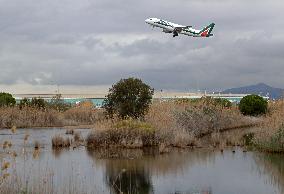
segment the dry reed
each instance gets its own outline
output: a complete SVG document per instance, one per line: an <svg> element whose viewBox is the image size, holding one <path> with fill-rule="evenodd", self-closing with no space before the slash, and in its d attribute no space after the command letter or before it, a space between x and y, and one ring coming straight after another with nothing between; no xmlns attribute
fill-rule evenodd
<svg viewBox="0 0 284 194"><path fill-rule="evenodd" d="M55 148L59 148L70 147L72 143L72 140L68 137L64 137L66 138L59 136L61 135L57 135L53 137L52 140L52 147Z"/></svg>
<svg viewBox="0 0 284 194"><path fill-rule="evenodd" d="M43 109L39 109L31 107L24 107L20 108L16 106L17 107L0 107L0 128L11 128L12 133L16 133L16 126L19 128L42 127L58 127L74 125L74 126L81 125L87 125L92 124L101 119L103 115L102 111L97 109L82 107L75 107L71 108L64 112L60 112L50 108Z"/></svg>
<svg viewBox="0 0 284 194"><path fill-rule="evenodd" d="M197 102L192 102L188 101L180 103L181 102L161 102L153 103L150 108L143 121L136 120L128 120L124 121L116 120L105 120L96 124L96 131L90 134L87 140L88 145L93 146L108 146L113 145L128 147L139 147L164 144L167 146L185 147L190 146L200 146L199 138L205 135L243 126L255 124L254 120L251 119L242 115L236 107L227 108L211 102L201 100ZM145 135L147 136L143 139L140 132L149 132L149 128L152 133ZM145 143L148 139L150 143Z"/></svg>
<svg viewBox="0 0 284 194"><path fill-rule="evenodd" d="M155 133L155 129L149 124L141 121L129 119L130 120L114 121L107 124L109 128L96 130L90 133L86 139L88 147L107 147L112 146L130 148L139 148L145 146L153 146L158 144L159 140Z"/></svg>
<svg viewBox="0 0 284 194"><path fill-rule="evenodd" d="M74 135L74 142L83 142L83 138L80 132L75 132Z"/></svg>

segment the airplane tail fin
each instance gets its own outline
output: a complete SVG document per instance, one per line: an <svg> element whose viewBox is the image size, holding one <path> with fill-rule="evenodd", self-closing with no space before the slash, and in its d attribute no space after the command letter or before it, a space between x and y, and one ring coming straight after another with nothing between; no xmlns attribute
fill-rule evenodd
<svg viewBox="0 0 284 194"><path fill-rule="evenodd" d="M214 35L210 33L212 32L212 31L215 25L216 24L212 23L211 24L202 29L199 34L203 37L209 37Z"/></svg>

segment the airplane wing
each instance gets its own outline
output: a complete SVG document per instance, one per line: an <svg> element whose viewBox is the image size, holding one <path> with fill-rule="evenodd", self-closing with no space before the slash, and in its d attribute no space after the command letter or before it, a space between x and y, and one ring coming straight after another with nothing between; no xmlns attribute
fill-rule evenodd
<svg viewBox="0 0 284 194"><path fill-rule="evenodd" d="M193 26L186 26L182 27L176 27L174 28L174 32L180 33L183 29L191 28Z"/></svg>
<svg viewBox="0 0 284 194"><path fill-rule="evenodd" d="M183 29L183 27L175 27L174 30L174 32L180 33Z"/></svg>

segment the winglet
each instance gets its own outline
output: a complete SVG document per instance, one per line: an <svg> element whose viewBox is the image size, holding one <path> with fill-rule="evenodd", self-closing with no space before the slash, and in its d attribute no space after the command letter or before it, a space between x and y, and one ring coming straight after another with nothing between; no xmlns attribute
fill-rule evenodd
<svg viewBox="0 0 284 194"><path fill-rule="evenodd" d="M215 23L211 23L211 24L202 29L199 34L203 37L209 37L214 35L212 34L211 33L215 25Z"/></svg>

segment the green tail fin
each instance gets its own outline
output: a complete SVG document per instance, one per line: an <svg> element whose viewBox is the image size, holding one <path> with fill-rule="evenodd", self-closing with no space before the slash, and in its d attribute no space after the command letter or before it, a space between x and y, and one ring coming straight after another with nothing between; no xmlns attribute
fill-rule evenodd
<svg viewBox="0 0 284 194"><path fill-rule="evenodd" d="M204 37L209 37L214 35L212 34L211 33L215 25L215 23L211 23L211 24L202 29L199 34Z"/></svg>

